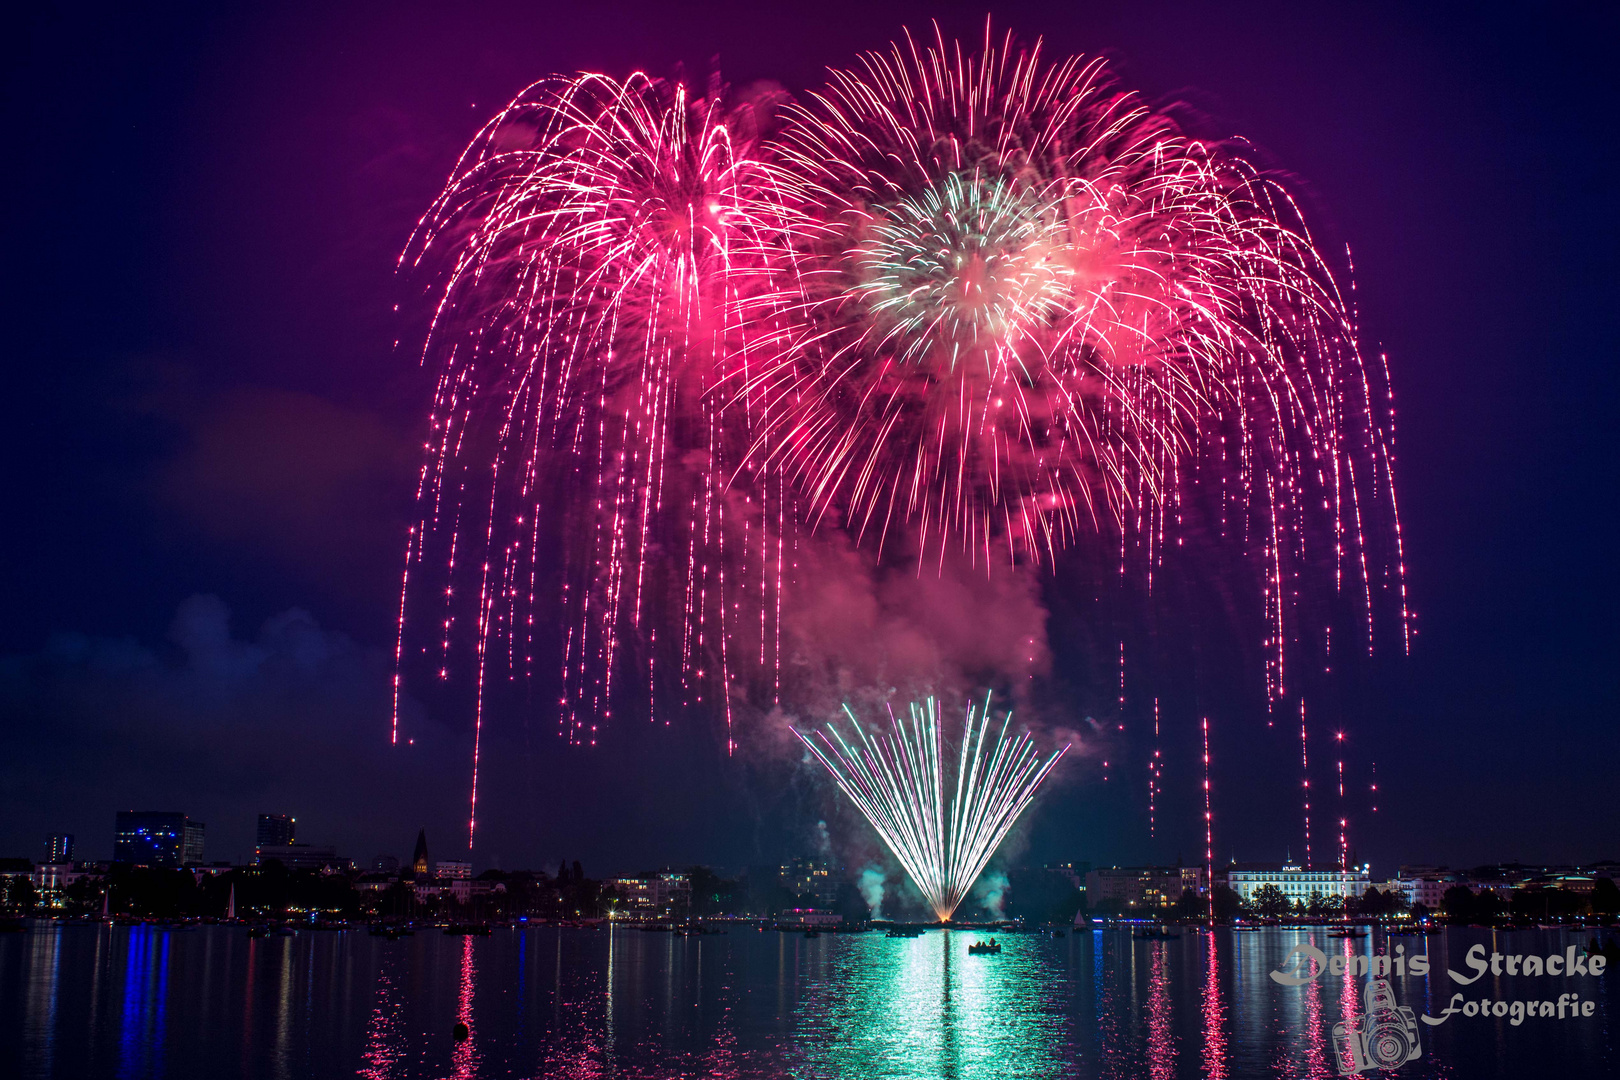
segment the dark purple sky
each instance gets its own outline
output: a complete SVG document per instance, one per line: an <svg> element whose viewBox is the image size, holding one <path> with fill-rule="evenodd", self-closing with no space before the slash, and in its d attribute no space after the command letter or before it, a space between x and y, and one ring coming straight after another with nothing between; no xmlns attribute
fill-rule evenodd
<svg viewBox="0 0 1620 1080"><path fill-rule="evenodd" d="M96 13L80 5L13 23L6 81L6 372L0 646L0 853L36 855L48 831L77 831L85 855L109 855L113 808L183 808L208 822L211 857L243 857L257 810L296 812L307 839L335 841L355 856L406 851L419 825L451 847L466 783L464 722L434 717L415 754L388 751L385 692L400 552L427 384L413 357L421 327L392 313L408 291L392 261L459 150L488 114L529 80L575 69L706 73L714 56L734 84L770 77L794 90L936 15L951 33L977 38L985 8L830 3L744 6L464 5L281 5ZM1389 353L1399 410L1400 476L1412 590L1422 632L1411 660L1379 664L1340 709L1360 771L1376 758L1383 796L1377 820L1357 818L1355 845L1380 874L1402 861L1620 857L1615 622L1616 196L1611 46L1618 28L1599 8L1053 3L994 5L995 21L1061 52L1109 53L1125 86L1196 107L1212 135L1244 134L1291 175L1326 243L1352 245L1364 341ZM695 736L640 736L588 753L557 746L550 717L509 718L495 735L480 859L511 866L579 857L596 870L700 860L738 866L808 845L820 796L715 757ZM1167 780L1169 823L1148 840L1134 761L1107 787L1081 777L1047 795L1027 833L1031 857L1137 861L1200 857L1190 719L1183 717ZM1299 849L1297 745L1219 699L1199 704L1217 717L1217 852L1260 859Z"/></svg>

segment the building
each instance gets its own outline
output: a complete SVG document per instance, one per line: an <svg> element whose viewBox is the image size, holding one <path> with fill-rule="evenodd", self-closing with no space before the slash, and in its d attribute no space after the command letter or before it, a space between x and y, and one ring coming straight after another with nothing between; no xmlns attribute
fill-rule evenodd
<svg viewBox="0 0 1620 1080"><path fill-rule="evenodd" d="M55 865L70 863L73 859L74 843L74 834L58 834L50 837L48 841L48 854L47 863Z"/></svg>
<svg viewBox="0 0 1620 1080"><path fill-rule="evenodd" d="M833 907L837 904L841 878L832 862L821 858L804 857L794 859L781 867L779 881L795 895L812 897L817 907Z"/></svg>
<svg viewBox="0 0 1620 1080"><path fill-rule="evenodd" d="M115 819L114 861L138 865L176 867L203 862L205 823L190 820L183 812L119 811Z"/></svg>
<svg viewBox="0 0 1620 1080"><path fill-rule="evenodd" d="M1246 902L1250 902L1258 891L1268 885L1277 888L1290 903L1309 904L1313 896L1318 895L1322 898L1360 898L1370 886L1370 866L1365 864L1359 868L1331 869L1308 867L1299 864L1254 862L1250 863L1232 863L1225 870L1226 884Z"/></svg>
<svg viewBox="0 0 1620 1080"><path fill-rule="evenodd" d="M1087 904L1094 909L1106 901L1116 901L1124 910L1161 908L1177 904L1186 890L1201 891L1203 883L1203 869L1196 867L1167 867L1140 866L1100 868L1088 871L1084 876Z"/></svg>
<svg viewBox="0 0 1620 1080"><path fill-rule="evenodd" d="M451 860L436 862L434 873L436 877L442 880L469 880L472 876L472 862Z"/></svg>
<svg viewBox="0 0 1620 1080"><path fill-rule="evenodd" d="M1395 880L1408 906L1421 904L1430 911L1440 910L1444 892L1459 883L1459 876L1444 867L1425 865L1401 865L1398 876Z"/></svg>
<svg viewBox="0 0 1620 1080"><path fill-rule="evenodd" d="M610 879L603 884L614 890L621 899L617 910L631 915L658 917L683 915L690 910L691 882L687 874L664 869L658 872Z"/></svg>
<svg viewBox="0 0 1620 1080"><path fill-rule="evenodd" d="M389 874L397 874L400 868L400 861L397 856L389 855L376 855L372 861L371 870L376 873Z"/></svg>
<svg viewBox="0 0 1620 1080"><path fill-rule="evenodd" d="M1087 862L1069 862L1063 863L1044 864L1043 869L1044 873L1067 882L1074 890L1081 891L1085 890L1085 879L1091 868L1091 864Z"/></svg>
<svg viewBox="0 0 1620 1080"><path fill-rule="evenodd" d="M279 862L289 870L299 871L331 869L347 869L351 863L337 854L335 847L329 845L295 844L282 845L261 845L256 850L256 862L261 864L274 860Z"/></svg>
<svg viewBox="0 0 1620 1080"><path fill-rule="evenodd" d="M68 861L36 865L32 871L32 883L41 905L47 908L60 909L64 906L66 889L83 877L101 877L99 873L86 869Z"/></svg>
<svg viewBox="0 0 1620 1080"><path fill-rule="evenodd" d="M412 858L412 869L415 874L424 875L428 873L428 848L425 836L425 829L421 829L416 842Z"/></svg>
<svg viewBox="0 0 1620 1080"><path fill-rule="evenodd" d="M256 839L256 848L268 846L286 846L295 843L296 819L292 816L280 814L260 813L257 818Z"/></svg>
<svg viewBox="0 0 1620 1080"><path fill-rule="evenodd" d="M778 919L780 923L816 927L839 926L844 920L841 913L817 908L793 908L779 912Z"/></svg>

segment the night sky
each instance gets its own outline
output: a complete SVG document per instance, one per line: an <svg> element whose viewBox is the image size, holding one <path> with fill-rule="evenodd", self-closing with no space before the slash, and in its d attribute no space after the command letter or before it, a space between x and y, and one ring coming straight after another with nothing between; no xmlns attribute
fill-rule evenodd
<svg viewBox="0 0 1620 1080"><path fill-rule="evenodd" d="M534 78L574 70L722 73L736 86L771 78L796 91L932 17L970 42L982 34L983 7L825 2L751 6L463 5L265 5L252 10L38 12L12 23L6 82L6 325L0 600L0 854L41 857L48 832L76 832L82 857L109 857L114 809L182 809L207 822L209 858L245 859L259 810L297 814L301 839L334 842L348 855L405 854L422 825L441 856L464 844L469 718L425 712L414 748L389 748L387 694L400 562L431 377L415 362L423 328L393 262L462 147L491 112ZM995 4L994 22L1062 53L1108 53L1124 86L1190 107L1207 135L1244 135L1292 179L1325 246L1352 248L1363 344L1388 354L1398 403L1399 484L1418 637L1411 658L1380 654L1331 710L1344 722L1353 787L1378 763L1379 812L1355 804L1351 841L1380 877L1401 863L1620 859L1616 654L1616 183L1612 15L1539 5L1483 14L1470 5ZM705 732L626 727L594 750L563 747L544 706L492 722L477 861L507 868L579 858L592 873L703 861L732 868L814 849L826 792L815 776L781 763L721 759ZM1103 777L1093 754L1046 793L1017 842L1020 859L1202 860L1194 711L1214 717L1216 856L1267 860L1300 853L1298 742L1236 698L1201 700L1173 718L1158 835L1147 835L1139 745ZM1092 667L1063 668L1076 607L1049 596L1058 673L1078 717L1108 695ZM830 816L839 854L859 858L857 832ZM1315 746L1312 771L1325 789L1332 752Z"/></svg>

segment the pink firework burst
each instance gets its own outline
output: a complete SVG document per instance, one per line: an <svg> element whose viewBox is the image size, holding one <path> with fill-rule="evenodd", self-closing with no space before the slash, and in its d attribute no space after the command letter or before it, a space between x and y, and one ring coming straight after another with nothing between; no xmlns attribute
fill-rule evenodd
<svg viewBox="0 0 1620 1080"><path fill-rule="evenodd" d="M758 196L763 175L749 155L748 112L724 111L718 91L695 101L684 88L636 74L622 81L595 75L535 83L488 123L462 157L406 252L412 267L430 261L440 274L426 356L441 367L419 492L423 518L411 536L400 615L400 662L406 663L411 589L442 593L443 613L434 628L442 678L467 620L478 672L477 726L481 729L486 681L497 661L513 674L530 673L548 634L561 654L562 727L570 741L593 742L599 721L611 714L615 678L635 669L654 698L658 642L679 650L678 680L685 695L700 700L708 685L725 705L732 666L727 619L742 619L736 593L749 575L759 661L771 662L770 566L782 560L765 515L782 510L764 495L727 491L721 481L733 441L711 396L724 357L741 353L738 261L760 251L772 205ZM640 662L621 655L634 638Z"/></svg>
<svg viewBox="0 0 1620 1080"><path fill-rule="evenodd" d="M984 559L1050 561L1079 538L1117 530L1160 546L1196 468L1253 517L1268 564L1267 607L1278 644L1272 690L1280 694L1284 579L1310 520L1326 509L1341 560L1366 498L1390 498L1388 441L1345 301L1288 195L1236 150L1186 137L1170 117L1111 87L1102 60L1043 62L1039 46L1019 52L1009 38L973 54L938 38L864 56L859 70L835 71L826 89L789 108L773 165L787 206L784 250L770 260L777 286L759 294L771 357L747 373L759 428L751 459L794 479L816 521L836 523L880 549L895 545L922 560L953 545Z"/></svg>

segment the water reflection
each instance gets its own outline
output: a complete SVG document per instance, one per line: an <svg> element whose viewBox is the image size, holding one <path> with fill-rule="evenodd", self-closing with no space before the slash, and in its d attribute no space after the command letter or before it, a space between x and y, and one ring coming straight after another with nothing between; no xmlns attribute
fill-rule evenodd
<svg viewBox="0 0 1620 1080"><path fill-rule="evenodd" d="M469 1080L476 1075L478 1062L473 1013L476 977L477 972L474 951L474 940L472 936L463 936L462 943L457 1016L458 1024L466 1026L466 1038L460 1038L461 1030L457 1029L458 1038L452 1057L455 1077L459 1080Z"/></svg>
<svg viewBox="0 0 1620 1080"><path fill-rule="evenodd" d="M1305 1017L1303 1036L1304 1075L1311 1080L1324 1080L1334 1074L1328 1063L1326 1049L1327 1034L1324 1030L1322 991L1325 978L1318 978L1305 985L1303 994ZM1315 935L1303 935L1303 941L1314 946L1317 942ZM1283 1073L1289 1077L1297 1074L1290 1064Z"/></svg>
<svg viewBox="0 0 1620 1080"><path fill-rule="evenodd" d="M30 944L29 967L31 975L25 999L23 1050L25 1065L43 1074L52 1070L56 1026L61 939L60 929L54 927L35 934Z"/></svg>
<svg viewBox="0 0 1620 1080"><path fill-rule="evenodd" d="M1203 1071L1210 1080L1225 1080L1227 1073L1227 1042L1225 1032L1225 1013L1222 998L1220 972L1215 931L1207 931L1200 936L1205 954L1205 978L1202 1002L1204 1037Z"/></svg>
<svg viewBox="0 0 1620 1080"><path fill-rule="evenodd" d="M882 1076L955 1078L1050 1074L1061 1065L1057 1056L1067 1039L1066 1016L1060 1000L1061 976L1036 939L1009 938L1000 956L967 956L966 949L977 935L940 930L915 939L887 939L874 936L823 939L811 947L829 955L828 972L805 989L788 1057L809 1075L836 1077Z"/></svg>
<svg viewBox="0 0 1620 1080"><path fill-rule="evenodd" d="M1301 987L1280 987L1267 977L1295 943L1324 941L1319 932L1185 932L1178 941L1135 941L1127 930L1083 932L1061 940L1008 936L1001 956L969 957L973 933L934 931L914 940L828 933L817 939L739 929L726 936L697 937L552 928L498 931L491 938L457 938L429 932L396 943L352 933L251 940L235 926L171 933L159 929L35 925L27 934L0 935L0 1077L242 1077L249 1080L359 1076L372 1080L442 1080L451 1077L863 1080L870 1076L987 1080L1014 1076L1071 1080L1334 1076L1332 1027L1360 1013L1366 979L1329 973ZM1491 996L1551 996L1575 990L1598 1005L1590 1020L1515 1026L1495 1018L1422 1029L1423 1055L1402 1076L1620 1076L1620 978L1601 980L1492 980ZM1452 989L1443 971L1486 933L1454 929L1439 937L1404 939L1405 956L1429 952L1434 974L1391 978L1399 1002L1437 1014ZM1502 936L1500 951L1548 954L1583 945L1588 935L1529 932ZM1377 933L1367 939L1327 939L1324 950L1346 962L1395 949ZM450 1029L467 1023L470 1038L456 1044Z"/></svg>
<svg viewBox="0 0 1620 1080"><path fill-rule="evenodd" d="M401 978L397 971L399 964L397 951L391 950L382 954L377 971L373 1007L367 1024L363 1063L359 1075L368 1080L390 1080L394 1067L403 1055L400 1021L403 1004L403 989L400 985Z"/></svg>
<svg viewBox="0 0 1620 1080"><path fill-rule="evenodd" d="M1169 978L1166 969L1166 942L1160 941L1150 946L1151 958L1150 985L1148 1004L1148 1042L1147 1053L1150 1077L1154 1080L1169 1080L1174 1074L1176 1051L1172 1034L1168 985Z"/></svg>
<svg viewBox="0 0 1620 1080"><path fill-rule="evenodd" d="M123 1080L164 1075L164 1060L170 936L168 932L143 926L132 929L125 943L125 967L119 1044L120 1048L118 1076Z"/></svg>

